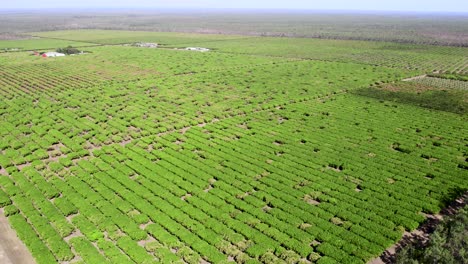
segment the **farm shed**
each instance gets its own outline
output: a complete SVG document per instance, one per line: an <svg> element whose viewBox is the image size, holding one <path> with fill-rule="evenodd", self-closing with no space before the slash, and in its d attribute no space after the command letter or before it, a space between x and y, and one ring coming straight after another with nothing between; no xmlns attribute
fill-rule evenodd
<svg viewBox="0 0 468 264"><path fill-rule="evenodd" d="M194 51L205 52L209 51L211 50L207 48L197 47L187 47L186 50Z"/></svg>
<svg viewBox="0 0 468 264"><path fill-rule="evenodd" d="M156 43L147 43L139 42L141 43L137 43L133 44L137 47L153 48L157 48L158 46L158 44Z"/></svg>
<svg viewBox="0 0 468 264"><path fill-rule="evenodd" d="M42 57L61 57L65 56L65 54L56 52L47 52L43 54L42 53Z"/></svg>

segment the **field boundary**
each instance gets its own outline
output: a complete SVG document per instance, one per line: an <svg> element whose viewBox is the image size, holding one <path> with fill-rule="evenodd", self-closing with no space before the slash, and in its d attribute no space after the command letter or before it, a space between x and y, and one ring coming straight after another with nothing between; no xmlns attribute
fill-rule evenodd
<svg viewBox="0 0 468 264"><path fill-rule="evenodd" d="M36 263L34 259L29 251L22 241L17 237L16 232L11 226L7 218L4 214L2 208L0 208L0 263L7 264L15 264L19 263L24 264L34 264Z"/></svg>
<svg viewBox="0 0 468 264"><path fill-rule="evenodd" d="M411 232L405 232L403 236L399 242L384 251L381 256L368 262L368 264L391 264L396 263L396 255L398 251L411 244L426 245L429 241L430 236L436 229L438 225L445 217L455 215L463 206L467 205L468 201L468 190L462 195L454 200L444 208L437 214L430 214L426 215L426 220L416 229Z"/></svg>
<svg viewBox="0 0 468 264"><path fill-rule="evenodd" d="M204 43L215 42L219 42L236 40L240 40L256 38L260 38L260 36L247 36L243 37L227 39L209 40L194 42L189 42L173 44L165 44L159 43L157 44L164 45L164 47L157 47L160 48L175 48L175 46L170 46L173 45L178 45L195 44ZM36 35L31 35L32 37L36 37L38 38L55 40L70 41L78 42L83 43L95 44L98 46L114 46L128 44L133 42L108 43L102 43L94 42L93 40L89 41L77 40L61 38L47 37L40 36ZM167 32L169 33L179 33L177 32ZM151 33L153 32L148 32Z"/></svg>
<svg viewBox="0 0 468 264"><path fill-rule="evenodd" d="M425 74L423 75L421 75L408 78L403 79L402 81L407 82L420 79L427 77L427 75Z"/></svg>

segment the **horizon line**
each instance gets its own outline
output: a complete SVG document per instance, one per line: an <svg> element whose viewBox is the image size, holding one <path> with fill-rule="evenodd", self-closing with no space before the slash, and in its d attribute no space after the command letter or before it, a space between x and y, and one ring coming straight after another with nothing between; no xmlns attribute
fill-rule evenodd
<svg viewBox="0 0 468 264"><path fill-rule="evenodd" d="M147 7L142 6L138 7L37 7L31 8L27 7L5 8L0 7L0 12L5 11L19 11L23 12L28 11L144 11L148 12L153 11L232 11L253 11L296 12L325 12L348 13L370 13L374 12L381 13L409 13L432 14L451 14L468 15L468 11L446 11L424 10L390 10L354 9L315 9L293 8L249 8L245 7L227 8L197 7Z"/></svg>

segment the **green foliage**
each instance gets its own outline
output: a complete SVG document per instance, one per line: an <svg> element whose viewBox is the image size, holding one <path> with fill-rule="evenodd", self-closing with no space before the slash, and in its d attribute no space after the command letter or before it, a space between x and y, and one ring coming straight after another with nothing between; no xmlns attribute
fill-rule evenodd
<svg viewBox="0 0 468 264"><path fill-rule="evenodd" d="M144 249L144 248L138 246L136 242L132 241L129 237L121 237L117 242L118 247L119 247L125 252L137 263L152 263L155 259L149 255Z"/></svg>
<svg viewBox="0 0 468 264"><path fill-rule="evenodd" d="M60 46L69 46L71 45L75 47L86 46L91 46L95 44L78 41L79 42L73 41L64 40L50 39L25 39L23 40L9 40L5 41L5 40L0 41L0 49L4 50L5 49L12 49L16 48L22 51L42 50L53 49Z"/></svg>
<svg viewBox="0 0 468 264"><path fill-rule="evenodd" d="M397 263L401 264L418 263L445 263L449 264L464 263L468 262L468 252L466 248L468 241L468 208L466 206L455 215L444 219L436 228L435 232L430 235L428 246L421 248L416 245L409 245L397 253Z"/></svg>
<svg viewBox="0 0 468 264"><path fill-rule="evenodd" d="M71 46L67 46L69 47L62 48L58 48L57 47L56 52L61 53L68 55L79 54L81 51L76 48L75 48Z"/></svg>
<svg viewBox="0 0 468 264"><path fill-rule="evenodd" d="M11 201L7 193L6 193L0 189L0 208L3 207L10 205L11 205Z"/></svg>
<svg viewBox="0 0 468 264"><path fill-rule="evenodd" d="M9 205L5 207L4 208L4 213L6 217L8 217L19 213L19 211L17 207L13 205Z"/></svg>
<svg viewBox="0 0 468 264"><path fill-rule="evenodd" d="M444 74L428 74L429 77L432 77L446 79L453 80L464 81L468 81L468 75L464 74L454 74L446 73Z"/></svg>
<svg viewBox="0 0 468 264"><path fill-rule="evenodd" d="M460 51L456 48L422 47L379 43L259 38L250 42L213 34L203 40L224 40L210 44L221 48L208 54L166 49L139 49L127 46L104 46L89 48L94 52L83 56L71 56L55 60L45 60L20 53L1 54L0 147L0 200L19 235L41 264L73 259L70 246L85 263L127 263L176 262L199 263L201 259L214 263L225 263L231 258L240 263L277 262L364 263L401 238L404 231L416 228L424 219L422 212L437 212L445 202L468 188L465 137L466 117L445 111L428 111L417 106L355 95L355 91L376 83L392 83L424 70L440 59L444 69ZM171 34L130 33L112 38L111 31L89 37L94 42L111 43L139 37L167 37ZM196 35L175 36L167 42L180 43Z"/></svg>

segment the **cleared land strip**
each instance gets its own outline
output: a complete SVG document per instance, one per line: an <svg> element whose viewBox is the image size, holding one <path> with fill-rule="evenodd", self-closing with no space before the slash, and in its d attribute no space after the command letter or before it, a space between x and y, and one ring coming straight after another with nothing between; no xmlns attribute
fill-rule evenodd
<svg viewBox="0 0 468 264"><path fill-rule="evenodd" d="M9 224L8 219L4 216L3 209L0 209L0 263L5 264L32 264L36 263L32 256L23 243L17 236L15 231L13 230Z"/></svg>
<svg viewBox="0 0 468 264"><path fill-rule="evenodd" d="M43 39L59 40L68 41L72 41L76 42L92 44L96 44L96 46L102 46L106 44L98 43L90 41L74 40L61 38L45 37L34 35L30 35L33 37L37 37ZM117 44L115 45L119 45L121 44Z"/></svg>
<svg viewBox="0 0 468 264"><path fill-rule="evenodd" d="M421 75L417 76L404 79L401 81L411 81L421 79L427 76L428 75Z"/></svg>
<svg viewBox="0 0 468 264"><path fill-rule="evenodd" d="M67 41L72 41L84 43L89 43L96 44L96 46L115 46L132 43L132 42L109 43L102 43L90 41L76 40L64 38L44 37L43 36L31 35L34 37L38 37L44 39L60 40ZM176 45L197 44L201 43L214 42L220 42L236 40L242 40L246 39L259 38L258 36L244 36L246 37L232 38L226 39L210 40L206 40L194 42L178 43ZM162 44L160 45L165 45L166 48L170 48L172 49L174 44Z"/></svg>

